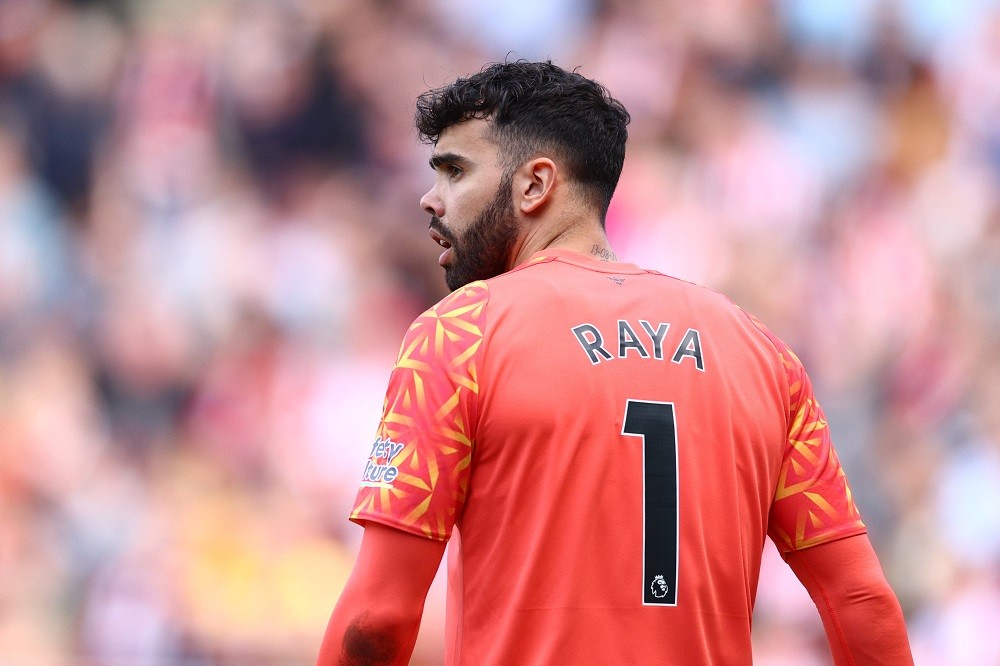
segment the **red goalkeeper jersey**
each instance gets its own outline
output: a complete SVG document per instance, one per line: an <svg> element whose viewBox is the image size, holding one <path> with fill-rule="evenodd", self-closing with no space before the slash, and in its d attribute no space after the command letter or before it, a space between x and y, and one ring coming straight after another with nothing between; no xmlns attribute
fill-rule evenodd
<svg viewBox="0 0 1000 666"><path fill-rule="evenodd" d="M406 335L389 386L382 420L365 469L352 520L375 521L433 539L450 540L447 659L449 664L664 663L750 663L751 616L765 534L786 552L865 532L808 378L795 355L758 321L715 292L632 265L602 262L567 250L544 251L511 272L457 290L417 319Z"/></svg>

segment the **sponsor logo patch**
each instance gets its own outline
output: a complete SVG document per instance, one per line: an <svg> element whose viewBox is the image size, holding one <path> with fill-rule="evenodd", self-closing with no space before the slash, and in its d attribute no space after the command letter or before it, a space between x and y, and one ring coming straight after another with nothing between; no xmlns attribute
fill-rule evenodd
<svg viewBox="0 0 1000 666"><path fill-rule="evenodd" d="M394 442L389 437L383 440L380 436L374 442L363 474L362 481L362 486L390 487L399 474L399 469L393 462L406 446L402 443Z"/></svg>

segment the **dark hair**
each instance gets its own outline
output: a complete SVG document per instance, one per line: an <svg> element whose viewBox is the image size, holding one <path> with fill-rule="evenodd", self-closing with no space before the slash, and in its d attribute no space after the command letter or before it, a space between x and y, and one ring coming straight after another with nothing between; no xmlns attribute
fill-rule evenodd
<svg viewBox="0 0 1000 666"><path fill-rule="evenodd" d="M508 173L540 151L547 151L567 169L569 178L581 185L588 198L600 213L602 224L622 170L630 116L626 110L602 85L575 72L566 71L550 62L517 61L490 64L477 73L440 88L428 91L417 98L415 124L422 141L435 144L443 131L452 126L471 119L488 119L503 155L504 165Z"/></svg>

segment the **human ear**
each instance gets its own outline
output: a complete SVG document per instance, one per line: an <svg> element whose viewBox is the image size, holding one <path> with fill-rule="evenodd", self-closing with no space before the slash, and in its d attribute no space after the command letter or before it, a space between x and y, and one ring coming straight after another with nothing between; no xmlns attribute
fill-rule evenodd
<svg viewBox="0 0 1000 666"><path fill-rule="evenodd" d="M557 167L553 161L544 157L538 157L527 162L518 170L515 176L514 191L515 203L522 213L529 214L539 209L547 201L552 198L558 174Z"/></svg>

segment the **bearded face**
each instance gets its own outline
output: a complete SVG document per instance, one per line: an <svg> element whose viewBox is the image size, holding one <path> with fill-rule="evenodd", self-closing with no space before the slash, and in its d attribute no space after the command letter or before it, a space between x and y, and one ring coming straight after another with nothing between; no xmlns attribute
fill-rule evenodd
<svg viewBox="0 0 1000 666"><path fill-rule="evenodd" d="M430 229L440 235L450 246L441 262L445 269L445 280L449 289L453 291L471 282L491 278L506 272L518 234L518 227L511 196L512 173L503 178L493 198L480 212L464 231L457 234L435 215L430 221Z"/></svg>

